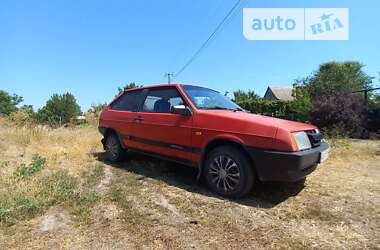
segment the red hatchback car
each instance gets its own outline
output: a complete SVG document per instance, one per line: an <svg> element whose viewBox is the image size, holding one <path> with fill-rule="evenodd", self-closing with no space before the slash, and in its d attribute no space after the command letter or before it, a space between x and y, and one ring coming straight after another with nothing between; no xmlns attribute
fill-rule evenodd
<svg viewBox="0 0 380 250"><path fill-rule="evenodd" d="M210 188L220 195L227 197L240 197L250 192L256 180L265 181L286 181L295 182L303 179L314 170L318 164L326 159L328 155L328 146L318 129L312 125L249 113L218 92L207 88L197 86L181 84L163 84L126 90L105 107L100 116L99 129L103 136L102 142L108 158L112 162L120 161L123 157L126 150L137 151L153 156L177 162L198 168L198 178L203 176Z"/></svg>

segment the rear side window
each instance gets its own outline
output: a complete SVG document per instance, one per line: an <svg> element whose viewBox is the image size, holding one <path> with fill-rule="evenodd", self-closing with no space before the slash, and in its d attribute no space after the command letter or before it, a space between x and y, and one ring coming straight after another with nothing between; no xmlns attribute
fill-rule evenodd
<svg viewBox="0 0 380 250"><path fill-rule="evenodd" d="M148 93L143 105L142 111L145 112L165 113L169 113L171 112L171 108L176 105L183 105L185 104L181 96L176 88L160 88L158 89L151 89Z"/></svg>
<svg viewBox="0 0 380 250"><path fill-rule="evenodd" d="M113 103L111 104L111 108L115 110L130 111L137 111L140 100L140 98L142 90L133 90L135 91L130 91L126 92L121 96Z"/></svg>

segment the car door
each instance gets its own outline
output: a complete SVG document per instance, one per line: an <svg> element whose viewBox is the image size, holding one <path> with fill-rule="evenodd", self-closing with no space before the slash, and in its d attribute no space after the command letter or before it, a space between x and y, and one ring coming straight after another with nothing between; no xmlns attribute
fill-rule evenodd
<svg viewBox="0 0 380 250"><path fill-rule="evenodd" d="M132 129L138 108L141 101L142 90L128 90L122 94L117 98L109 105L110 107L107 113L109 118L108 122L113 129L118 133L120 139L123 141L125 145L128 145L128 136L132 134Z"/></svg>
<svg viewBox="0 0 380 250"><path fill-rule="evenodd" d="M191 144L192 115L188 116L171 113L172 107L175 105L187 105L176 87L171 86L169 87L155 87L146 90L144 102L143 101L139 111L136 115L132 131L133 135L131 139L139 148L149 152L169 157L186 161L191 161L192 157L194 153Z"/></svg>

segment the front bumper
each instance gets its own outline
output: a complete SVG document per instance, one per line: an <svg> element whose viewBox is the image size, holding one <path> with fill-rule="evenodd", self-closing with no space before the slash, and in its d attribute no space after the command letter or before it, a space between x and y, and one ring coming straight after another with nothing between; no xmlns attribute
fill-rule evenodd
<svg viewBox="0 0 380 250"><path fill-rule="evenodd" d="M320 146L306 150L297 152L283 152L253 148L248 148L248 151L255 165L259 179L262 181L277 181L294 182L302 179L315 170L319 162L320 162L321 152L328 149L328 143L322 142Z"/></svg>

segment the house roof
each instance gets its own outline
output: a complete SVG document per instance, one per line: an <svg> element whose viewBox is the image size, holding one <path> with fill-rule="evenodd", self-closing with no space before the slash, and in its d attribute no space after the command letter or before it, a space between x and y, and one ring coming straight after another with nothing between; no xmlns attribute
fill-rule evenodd
<svg viewBox="0 0 380 250"><path fill-rule="evenodd" d="M274 87L268 86L268 91L270 90L273 94L278 100L285 100L289 101L294 100L294 97L292 95L292 88L290 87Z"/></svg>

